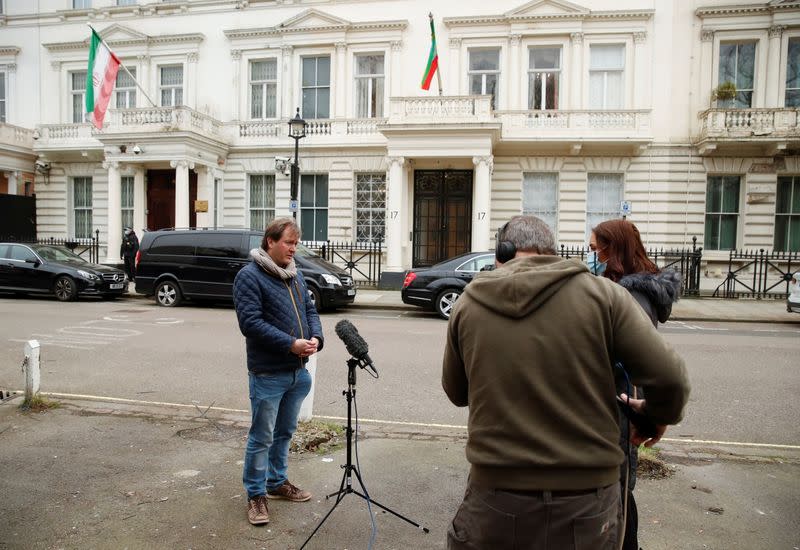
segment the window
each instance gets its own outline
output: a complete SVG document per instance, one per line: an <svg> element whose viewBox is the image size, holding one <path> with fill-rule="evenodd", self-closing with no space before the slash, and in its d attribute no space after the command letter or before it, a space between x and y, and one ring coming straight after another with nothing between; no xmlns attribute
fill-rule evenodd
<svg viewBox="0 0 800 550"><path fill-rule="evenodd" d="M593 227L606 220L619 218L620 205L623 198L623 174L589 174L587 189L587 239Z"/></svg>
<svg viewBox="0 0 800 550"><path fill-rule="evenodd" d="M356 74L355 78L356 96L356 116L362 118L378 118L383 117L384 108L384 56L380 53L370 55L356 55Z"/></svg>
<svg viewBox="0 0 800 550"><path fill-rule="evenodd" d="M7 122L7 106L6 83L6 73L0 71L0 122Z"/></svg>
<svg viewBox="0 0 800 550"><path fill-rule="evenodd" d="M132 67L130 76L125 70L118 71L115 88L116 106L117 109L127 109L136 107L136 86L134 80L136 76L136 69Z"/></svg>
<svg viewBox="0 0 800 550"><path fill-rule="evenodd" d="M787 63L785 101L785 107L800 107L800 39L793 38L788 40Z"/></svg>
<svg viewBox="0 0 800 550"><path fill-rule="evenodd" d="M719 78L718 83L730 82L734 83L737 91L735 99L722 102L726 108L750 108L752 104L752 99L754 84L756 42L743 42L741 43L720 43Z"/></svg>
<svg viewBox="0 0 800 550"><path fill-rule="evenodd" d="M528 108L537 110L558 109L558 102L560 85L561 47L538 47L529 49L529 63L528 80L529 84L528 103Z"/></svg>
<svg viewBox="0 0 800 550"><path fill-rule="evenodd" d="M330 96L330 57L326 56L302 58L302 116L306 119L324 119L329 118Z"/></svg>
<svg viewBox="0 0 800 550"><path fill-rule="evenodd" d="M311 241L327 241L328 217L328 175L302 175L300 189L300 214L304 233Z"/></svg>
<svg viewBox="0 0 800 550"><path fill-rule="evenodd" d="M72 3L72 8L75 9L89 9L92 7L91 4L91 0L73 0Z"/></svg>
<svg viewBox="0 0 800 550"><path fill-rule="evenodd" d="M709 250L730 250L736 247L738 219L740 186L740 176L709 176L707 182L704 246Z"/></svg>
<svg viewBox="0 0 800 550"><path fill-rule="evenodd" d="M498 81L500 72L499 65L500 49L492 49L490 50L471 50L469 53L469 67L468 76L470 93L480 95L492 95L491 105L494 109L498 90Z"/></svg>
<svg viewBox="0 0 800 550"><path fill-rule="evenodd" d="M263 231L266 227L275 217L275 175L255 174L249 176L250 196L249 202L250 220L250 228L256 230Z"/></svg>
<svg viewBox="0 0 800 550"><path fill-rule="evenodd" d="M386 174L356 174L356 242L376 242L384 240L385 236L386 181Z"/></svg>
<svg viewBox="0 0 800 550"><path fill-rule="evenodd" d="M218 257L235 258L240 257L241 238L241 234L237 232L235 233L224 233L204 235L202 239L197 242L197 246L195 252L196 256Z"/></svg>
<svg viewBox="0 0 800 550"><path fill-rule="evenodd" d="M589 98L590 109L618 109L623 107L624 69L625 46L621 44L606 45L602 44L590 45Z"/></svg>
<svg viewBox="0 0 800 550"><path fill-rule="evenodd" d="M72 104L71 122L76 123L81 123L86 120L85 105L85 99L87 71L69 72L70 79Z"/></svg>
<svg viewBox="0 0 800 550"><path fill-rule="evenodd" d="M134 176L123 176L121 179L121 220L123 228L128 227L133 228L134 196Z"/></svg>
<svg viewBox="0 0 800 550"><path fill-rule="evenodd" d="M73 225L75 238L92 238L92 177L75 177L73 180Z"/></svg>
<svg viewBox="0 0 800 550"><path fill-rule="evenodd" d="M164 66L160 67L160 86L161 106L179 106L183 104L183 65L172 65L170 66Z"/></svg>
<svg viewBox="0 0 800 550"><path fill-rule="evenodd" d="M117 6L124 6L135 5L137 4L137 0L117 0Z"/></svg>
<svg viewBox="0 0 800 550"><path fill-rule="evenodd" d="M533 215L543 220L556 235L557 233L558 177L557 173L524 173L523 178L522 209L522 215Z"/></svg>
<svg viewBox="0 0 800 550"><path fill-rule="evenodd" d="M8 251L6 255L8 259L24 262L29 260L34 261L38 260L38 259L31 249L26 246L20 245L10 245Z"/></svg>
<svg viewBox="0 0 800 550"><path fill-rule="evenodd" d="M800 176L796 177L779 177L777 189L774 245L774 249L780 251L800 251Z"/></svg>
<svg viewBox="0 0 800 550"><path fill-rule="evenodd" d="M255 119L276 118L277 86L277 59L266 59L268 60L251 61L250 66L250 83L251 99L250 118Z"/></svg>
<svg viewBox="0 0 800 550"><path fill-rule="evenodd" d="M196 244L197 239L191 234L176 233L157 236L150 247L148 254L191 256L195 254ZM202 238L208 237L204 234Z"/></svg>

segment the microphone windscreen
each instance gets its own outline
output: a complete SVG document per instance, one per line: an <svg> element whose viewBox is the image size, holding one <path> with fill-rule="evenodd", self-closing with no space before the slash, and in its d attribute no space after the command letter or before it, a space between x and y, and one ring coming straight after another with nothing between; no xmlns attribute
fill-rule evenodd
<svg viewBox="0 0 800 550"><path fill-rule="evenodd" d="M368 354L368 345L360 335L354 325L347 320L340 320L335 327L335 331L338 337L342 340L351 356L358 358L362 358Z"/></svg>

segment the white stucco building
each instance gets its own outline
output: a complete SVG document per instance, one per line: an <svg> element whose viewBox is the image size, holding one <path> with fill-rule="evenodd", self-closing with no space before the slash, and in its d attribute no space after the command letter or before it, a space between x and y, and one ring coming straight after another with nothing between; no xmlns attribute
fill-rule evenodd
<svg viewBox="0 0 800 550"><path fill-rule="evenodd" d="M99 228L108 262L115 262L124 224L138 230L193 226L262 228L268 218L289 214L290 182L285 160L294 154L286 123L298 109L310 125L300 145L300 220L306 240L364 241L385 239L384 269L391 273L493 245L495 230L515 213L535 213L549 222L563 245L585 244L589 227L603 219L619 217L620 201L631 201L633 220L649 246L687 246L696 235L707 260L726 259L728 248L800 249L800 1L674 0L501 0L493 2L474 0L189 0L172 2L109 0L2 0L0 31L0 169L10 183L35 172L38 236L82 237ZM90 23L99 31L155 104L121 70L104 129L96 132L82 117ZM434 10L443 91L419 89L430 46L428 11ZM733 100L714 100L711 90L730 80L738 92ZM195 212L196 201L206 201L207 211Z"/></svg>

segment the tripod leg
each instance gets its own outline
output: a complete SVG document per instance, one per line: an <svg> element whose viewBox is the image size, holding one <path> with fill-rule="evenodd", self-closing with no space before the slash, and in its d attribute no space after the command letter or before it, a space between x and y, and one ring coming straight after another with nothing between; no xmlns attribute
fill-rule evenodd
<svg viewBox="0 0 800 550"><path fill-rule="evenodd" d="M317 525L313 531L308 537L300 548L302 550L308 543L311 539L322 526L336 508L343 498L344 497L338 498L326 515L322 519Z"/></svg>
<svg viewBox="0 0 800 550"><path fill-rule="evenodd" d="M326 495L326 500L330 499L332 496L337 495L337 503L342 497L338 495L343 495L350 492L351 483L352 482L348 483L348 479L350 475L349 466L344 466L344 472L340 487L338 491ZM345 489L346 482L347 484L347 489Z"/></svg>
<svg viewBox="0 0 800 550"><path fill-rule="evenodd" d="M429 529L417 523L393 510L381 504L370 497L355 490L351 489L351 492L359 496L363 499L377 506L385 511L390 513L400 519L420 529L425 533L429 533ZM367 492L360 475L356 467L352 467L361 488L365 493Z"/></svg>

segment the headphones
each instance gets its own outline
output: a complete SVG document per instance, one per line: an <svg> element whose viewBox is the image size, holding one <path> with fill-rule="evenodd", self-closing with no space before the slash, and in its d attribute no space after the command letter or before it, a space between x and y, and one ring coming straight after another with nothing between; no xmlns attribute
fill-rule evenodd
<svg viewBox="0 0 800 550"><path fill-rule="evenodd" d="M509 222L506 222L498 231L496 237L496 247L495 252L496 260L501 263L505 263L511 260L515 257L517 250L515 245L509 241L505 241L500 239L501 234L504 234L507 226Z"/></svg>

